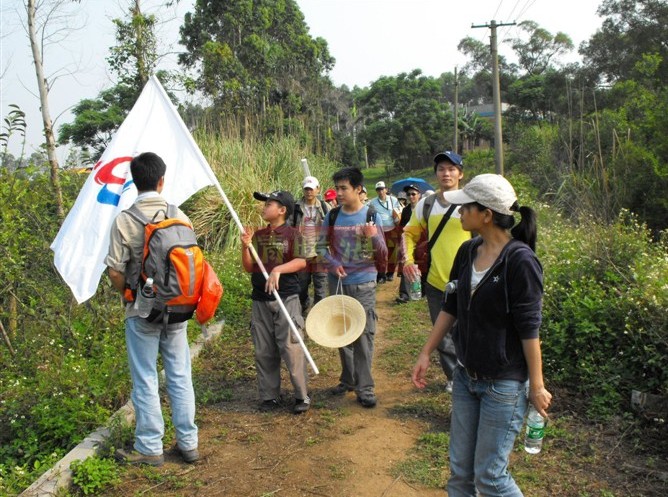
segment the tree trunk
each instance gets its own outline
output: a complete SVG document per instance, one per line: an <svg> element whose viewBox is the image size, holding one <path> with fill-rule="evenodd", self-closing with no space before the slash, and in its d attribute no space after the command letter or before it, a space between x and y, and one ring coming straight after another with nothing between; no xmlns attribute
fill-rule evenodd
<svg viewBox="0 0 668 497"><path fill-rule="evenodd" d="M53 124L50 115L48 97L49 90L47 81L44 75L44 70L41 49L38 42L37 31L35 24L36 20L36 13L35 0L27 0L27 15L29 38L32 51L38 85L46 148L47 156L49 161L51 181L55 196L58 217L62 220L64 217L64 209L63 204L62 191L59 179L59 166L56 154L56 147L53 129Z"/></svg>
<svg viewBox="0 0 668 497"><path fill-rule="evenodd" d="M132 17L132 22L135 32L135 52L137 76L140 84L138 91L140 91L146 84L150 76L148 66L146 59L146 39L144 21L143 23L140 0L135 0L134 8L131 10L133 18Z"/></svg>
<svg viewBox="0 0 668 497"><path fill-rule="evenodd" d="M10 336L15 337L17 332L18 326L18 310L17 299L15 295L10 292L9 297L9 321L8 323Z"/></svg>

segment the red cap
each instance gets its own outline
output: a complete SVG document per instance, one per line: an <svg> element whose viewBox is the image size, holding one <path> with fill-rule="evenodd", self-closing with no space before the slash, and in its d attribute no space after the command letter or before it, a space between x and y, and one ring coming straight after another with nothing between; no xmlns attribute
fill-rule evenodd
<svg viewBox="0 0 668 497"><path fill-rule="evenodd" d="M328 189L325 193L324 197L326 201L329 201L335 199L337 195L334 189Z"/></svg>

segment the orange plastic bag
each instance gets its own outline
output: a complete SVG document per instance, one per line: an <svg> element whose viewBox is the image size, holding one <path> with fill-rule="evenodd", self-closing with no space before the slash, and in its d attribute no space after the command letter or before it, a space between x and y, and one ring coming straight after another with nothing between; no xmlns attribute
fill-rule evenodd
<svg viewBox="0 0 668 497"><path fill-rule="evenodd" d="M201 297L197 305L195 313L196 321L200 324L204 324L213 318L224 292L223 287L211 265L205 261L204 264Z"/></svg>

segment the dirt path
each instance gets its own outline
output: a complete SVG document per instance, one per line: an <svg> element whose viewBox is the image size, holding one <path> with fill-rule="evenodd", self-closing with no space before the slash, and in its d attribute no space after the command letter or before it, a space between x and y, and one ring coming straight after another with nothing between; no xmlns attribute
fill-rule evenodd
<svg viewBox="0 0 668 497"><path fill-rule="evenodd" d="M286 399L285 411L264 414L257 412L255 383L245 383L234 389L231 401L198 409L202 461L192 466L183 465L177 456L168 456L165 466L156 470L131 469L124 482L105 495L138 495L259 496L327 496L382 497L443 496L445 492L409 484L391 475L393 466L409 458L417 438L426 429L420 420L408 420L392 415L391 409L415 393L405 375L389 375L376 365L385 347L384 331L396 316L397 311L393 301L397 293L398 281L379 286L377 307L379 318L376 342L374 374L379 402L375 409L365 409L358 404L353 393L343 397L332 397L327 390L337 383L340 369L337 352L310 344L309 348L322 374L310 380L314 403L313 407L306 415L296 416L290 413L291 398Z"/></svg>

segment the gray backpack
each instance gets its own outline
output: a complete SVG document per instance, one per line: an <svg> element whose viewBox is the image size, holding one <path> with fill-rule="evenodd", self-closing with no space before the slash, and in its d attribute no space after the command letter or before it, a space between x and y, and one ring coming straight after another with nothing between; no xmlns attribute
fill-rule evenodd
<svg viewBox="0 0 668 497"><path fill-rule="evenodd" d="M197 242L196 235L190 224L176 217L178 211L176 206L169 204L164 219L160 221L155 220L162 211L157 212L151 221L134 205L125 211L144 226L144 246L142 262L137 274L127 276L126 285L130 291L133 300L148 278L153 278L156 297L152 311L146 319L150 322L161 322L165 324L182 322L191 318L196 308L201 295L204 267L204 256Z"/></svg>

